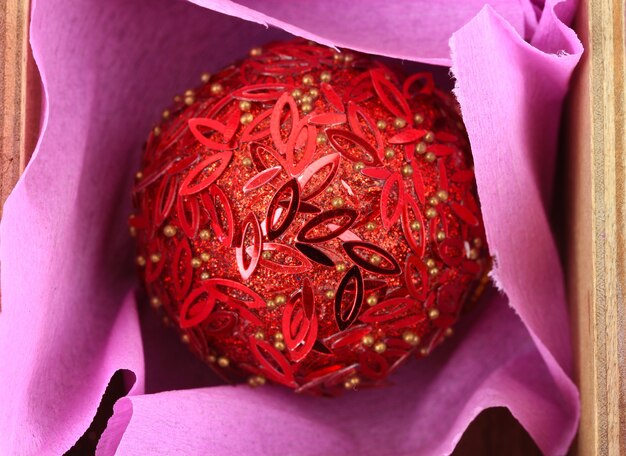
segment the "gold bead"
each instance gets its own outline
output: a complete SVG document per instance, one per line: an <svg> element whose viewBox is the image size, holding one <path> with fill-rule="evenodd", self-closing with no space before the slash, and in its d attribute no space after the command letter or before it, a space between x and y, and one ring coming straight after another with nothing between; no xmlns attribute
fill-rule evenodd
<svg viewBox="0 0 626 456"><path fill-rule="evenodd" d="M181 341L185 344L188 344L190 341L190 339L188 335L187 334L183 334L181 337Z"/></svg>
<svg viewBox="0 0 626 456"><path fill-rule="evenodd" d="M369 259L369 262L374 265L378 265L381 263L382 259L379 254L372 254Z"/></svg>
<svg viewBox="0 0 626 456"><path fill-rule="evenodd" d="M213 95L218 95L222 93L223 91L223 86L219 83L215 83L210 86L210 93Z"/></svg>
<svg viewBox="0 0 626 456"><path fill-rule="evenodd" d="M265 378L257 375L258 376L253 376L248 378L247 383L252 387L256 387L261 386L265 384Z"/></svg>
<svg viewBox="0 0 626 456"><path fill-rule="evenodd" d="M163 228L163 234L167 237L172 237L176 236L176 227L171 225L165 225Z"/></svg>
<svg viewBox="0 0 626 456"><path fill-rule="evenodd" d="M314 79L312 75L308 74L304 76L303 76L302 80L303 84L307 85L311 85L314 83Z"/></svg>
<svg viewBox="0 0 626 456"><path fill-rule="evenodd" d="M211 234L209 230L204 229L199 232L199 235L200 239L205 241L210 240L211 236Z"/></svg>
<svg viewBox="0 0 626 456"><path fill-rule="evenodd" d="M418 336L414 333L410 331L405 331L402 335L403 340L408 344L414 346L419 344L420 340L419 336Z"/></svg>
<svg viewBox="0 0 626 456"><path fill-rule="evenodd" d="M146 265L146 258L140 255L136 257L136 264L142 267Z"/></svg>
<svg viewBox="0 0 626 456"><path fill-rule="evenodd" d="M170 116L170 111L166 109L166 110L163 111L162 114L163 119L168 119Z"/></svg>
<svg viewBox="0 0 626 456"><path fill-rule="evenodd" d="M262 331L257 331L254 335L254 337L255 339L261 341L259 340L264 340L265 336L264 332Z"/></svg>
<svg viewBox="0 0 626 456"><path fill-rule="evenodd" d="M239 102L239 109L242 111L246 112L250 111L251 107L251 103L250 102L246 100L243 100Z"/></svg>
<svg viewBox="0 0 626 456"><path fill-rule="evenodd" d="M282 294L279 294L275 296L274 300L277 305L282 305L286 303L287 299L286 295Z"/></svg>
<svg viewBox="0 0 626 456"><path fill-rule="evenodd" d="M216 356L211 354L206 357L206 361L210 363L215 363L217 359L218 358L214 357Z"/></svg>
<svg viewBox="0 0 626 456"><path fill-rule="evenodd" d="M173 99L174 103L179 103L181 101L181 97L179 95L175 95Z"/></svg>
<svg viewBox="0 0 626 456"><path fill-rule="evenodd" d="M154 308L159 308L162 304L161 300L157 297L155 296L150 299L151 306Z"/></svg>
<svg viewBox="0 0 626 456"><path fill-rule="evenodd" d="M426 210L425 214L427 218L431 219L437 216L437 212L435 208L431 207L430 207Z"/></svg>
<svg viewBox="0 0 626 456"><path fill-rule="evenodd" d="M220 367L225 368L229 366L230 362L228 358L223 356L217 358L217 363Z"/></svg>
<svg viewBox="0 0 626 456"><path fill-rule="evenodd" d="M440 315L440 314L439 310L435 308L431 308L428 312L428 315L430 319L437 319Z"/></svg>
<svg viewBox="0 0 626 456"><path fill-rule="evenodd" d="M335 296L335 291L333 290L327 290L325 293L326 298L329 299L333 299Z"/></svg>
<svg viewBox="0 0 626 456"><path fill-rule="evenodd" d="M415 220L410 223L410 228L412 231L416 231L420 229L421 227L421 225L419 221L418 221Z"/></svg>
<svg viewBox="0 0 626 456"><path fill-rule="evenodd" d="M478 248L482 247L483 243L482 239L480 238L474 238L473 241L472 240L474 246Z"/></svg>
<svg viewBox="0 0 626 456"><path fill-rule="evenodd" d="M310 104L313 102L313 98L310 95L306 94L302 96L301 101L303 103Z"/></svg>
<svg viewBox="0 0 626 456"><path fill-rule="evenodd" d="M131 237L136 237L137 233L137 231L135 227L131 226L129 228L129 232Z"/></svg>
<svg viewBox="0 0 626 456"><path fill-rule="evenodd" d="M311 88L309 91L309 95L314 99L318 98L319 96L319 90L316 88Z"/></svg>
<svg viewBox="0 0 626 456"><path fill-rule="evenodd" d="M413 173L413 169L411 165L407 164L406 164L401 168L401 172L403 176L407 177L412 175Z"/></svg>
<svg viewBox="0 0 626 456"><path fill-rule="evenodd" d="M470 260L474 260L478 259L479 255L477 250L473 248L469 250L468 257Z"/></svg>
<svg viewBox="0 0 626 456"><path fill-rule="evenodd" d="M391 148L386 148L384 154L387 159L391 159L394 158L395 155L395 151Z"/></svg>
<svg viewBox="0 0 626 456"><path fill-rule="evenodd" d="M349 381L345 381L344 384L344 388L347 389L351 389L352 387L352 385Z"/></svg>
<svg viewBox="0 0 626 456"><path fill-rule="evenodd" d="M435 261L431 258L427 258L425 261L425 265L430 269L434 268L436 265Z"/></svg>
<svg viewBox="0 0 626 456"><path fill-rule="evenodd" d="M259 385L263 385L267 382L266 381L265 377L261 376L256 376L258 386Z"/></svg>
<svg viewBox="0 0 626 456"><path fill-rule="evenodd" d="M349 378L349 382L353 385L351 386L356 386L360 384L360 378L356 376Z"/></svg>
<svg viewBox="0 0 626 456"><path fill-rule="evenodd" d="M240 116L240 123L243 125L247 125L247 124L251 123L254 118L253 114L249 112L246 112Z"/></svg>
<svg viewBox="0 0 626 456"><path fill-rule="evenodd" d="M376 229L376 223L372 221L370 221L365 224L365 228L369 231L372 231Z"/></svg>
<svg viewBox="0 0 626 456"><path fill-rule="evenodd" d="M423 123L424 119L422 115L420 114L415 114L413 118L413 119L416 124L420 124Z"/></svg>
<svg viewBox="0 0 626 456"><path fill-rule="evenodd" d="M447 201L447 200L449 197L449 195L447 191L443 190L439 190L438 192L437 190L437 198L442 201Z"/></svg>
<svg viewBox="0 0 626 456"><path fill-rule="evenodd" d="M162 319L162 321L163 325L168 326L170 323L170 319L166 316L165 315Z"/></svg>
<svg viewBox="0 0 626 456"><path fill-rule="evenodd" d="M336 62L340 62L344 60L344 55L343 55L339 53L335 53L333 56L333 57Z"/></svg>
<svg viewBox="0 0 626 456"><path fill-rule="evenodd" d="M318 133L316 137L316 143L319 145L323 144L327 142L327 138L325 134L323 133Z"/></svg>
<svg viewBox="0 0 626 456"><path fill-rule="evenodd" d="M187 97L191 96L192 98L195 94L194 91L190 89L189 89L185 91L184 96Z"/></svg>
<svg viewBox="0 0 626 456"><path fill-rule="evenodd" d="M324 71L320 73L320 80L327 83L331 81L332 76L330 72L328 71Z"/></svg>
<svg viewBox="0 0 626 456"><path fill-rule="evenodd" d="M248 168L252 166L253 164L253 162L251 158L249 157L243 157L242 160L242 164L244 167L248 167Z"/></svg>
<svg viewBox="0 0 626 456"><path fill-rule="evenodd" d="M200 267L202 263L200 259L195 257L191 259L191 264L192 268L198 268Z"/></svg>
<svg viewBox="0 0 626 456"><path fill-rule="evenodd" d="M254 47L249 51L249 55L254 57L256 56L260 56L262 53L262 48L258 47Z"/></svg>
<svg viewBox="0 0 626 456"><path fill-rule="evenodd" d="M344 201L343 198L339 197L334 197L331 201L331 205L335 208L340 208L344 205Z"/></svg>
<svg viewBox="0 0 626 456"><path fill-rule="evenodd" d="M383 342L378 342L374 344L373 348L375 352L381 354L385 352L387 348L386 344Z"/></svg>
<svg viewBox="0 0 626 456"><path fill-rule="evenodd" d="M193 96L186 96L184 99L184 103L188 106L192 105L195 101L195 97Z"/></svg>
<svg viewBox="0 0 626 456"><path fill-rule="evenodd" d="M150 261L154 263L158 263L161 259L161 254L159 253L154 253L150 255Z"/></svg>
<svg viewBox="0 0 626 456"><path fill-rule="evenodd" d="M365 346L371 346L374 342L374 337L371 335L366 335L362 337L361 343Z"/></svg>
<svg viewBox="0 0 626 456"><path fill-rule="evenodd" d="M275 308L276 304L272 299L270 299L266 301L266 303L267 307L271 309Z"/></svg>
<svg viewBox="0 0 626 456"><path fill-rule="evenodd" d="M427 348L425 347L424 347L420 349L420 354L423 356L427 356L428 354L429 353Z"/></svg>
<svg viewBox="0 0 626 456"><path fill-rule="evenodd" d="M210 254L206 252L202 252L200 255L200 259L204 262L208 262L211 258L211 256Z"/></svg>
<svg viewBox="0 0 626 456"><path fill-rule="evenodd" d="M135 176L136 180L142 180L143 178L143 173L141 171L137 171L139 172L136 172Z"/></svg>
<svg viewBox="0 0 626 456"><path fill-rule="evenodd" d="M434 268L429 269L429 273L431 276L435 276L439 273L439 269L436 267L432 267Z"/></svg>
<svg viewBox="0 0 626 456"><path fill-rule="evenodd" d="M281 341L276 341L275 343L274 341L274 346L277 350L282 351L286 348L285 345L285 343Z"/></svg>
<svg viewBox="0 0 626 456"><path fill-rule="evenodd" d="M304 113L308 113L308 112L312 111L313 107L310 103L303 103L301 107L301 108Z"/></svg>
<svg viewBox="0 0 626 456"><path fill-rule="evenodd" d="M370 306L375 306L378 302L378 297L374 294L370 295L366 298L366 303Z"/></svg>
<svg viewBox="0 0 626 456"><path fill-rule="evenodd" d="M449 327L445 329L444 334L447 337L449 337L453 335L454 331L452 327Z"/></svg>
<svg viewBox="0 0 626 456"><path fill-rule="evenodd" d="M337 272L345 272L346 268L347 268L345 264L343 263L339 263L337 264L336 264L335 268Z"/></svg>
<svg viewBox="0 0 626 456"><path fill-rule="evenodd" d="M443 241L446 237L446 236L445 232L441 231L438 231L436 237L438 241Z"/></svg>
<svg viewBox="0 0 626 456"><path fill-rule="evenodd" d="M439 201L437 197L430 197L428 201L431 206L437 206L439 203Z"/></svg>
<svg viewBox="0 0 626 456"><path fill-rule="evenodd" d="M265 250L267 251L263 251L261 255L262 259L267 260L271 259L272 258L272 254L271 251Z"/></svg>
<svg viewBox="0 0 626 456"><path fill-rule="evenodd" d="M284 335L280 332L276 332L274 335L274 340L277 341L284 341Z"/></svg>
<svg viewBox="0 0 626 456"><path fill-rule="evenodd" d="M344 61L347 63L349 63L353 61L354 59L354 55L352 54L346 54L344 58Z"/></svg>
<svg viewBox="0 0 626 456"><path fill-rule="evenodd" d="M159 136L162 132L162 130L160 126L156 126L153 128L153 132L154 136Z"/></svg>
<svg viewBox="0 0 626 456"><path fill-rule="evenodd" d="M207 72L203 73L202 72L201 78L201 82L206 84L207 83L208 83L211 77L211 74Z"/></svg>
<svg viewBox="0 0 626 456"><path fill-rule="evenodd" d="M210 278L210 276L209 272L205 271L203 271L200 275L201 280L206 280Z"/></svg>
<svg viewBox="0 0 626 456"><path fill-rule="evenodd" d="M425 142L420 142L416 144L415 149L416 153L421 155L422 154L426 153L427 149L427 146Z"/></svg>
<svg viewBox="0 0 626 456"><path fill-rule="evenodd" d="M293 90L291 94L293 98L297 100L298 99L302 97L303 93L301 89L296 88L296 89Z"/></svg>
<svg viewBox="0 0 626 456"><path fill-rule="evenodd" d="M376 122L376 125L378 129L383 130L387 127L387 122L381 119Z"/></svg>
<svg viewBox="0 0 626 456"><path fill-rule="evenodd" d="M425 160L430 163L434 162L436 159L436 155L432 152L427 152L424 157Z"/></svg>
<svg viewBox="0 0 626 456"><path fill-rule="evenodd" d="M430 143L434 142L435 138L435 135L431 130L424 135L424 141L428 142L426 143Z"/></svg>
<svg viewBox="0 0 626 456"><path fill-rule="evenodd" d="M354 170L357 172L358 172L362 171L365 167L365 163L361 162L356 162L353 166Z"/></svg>
<svg viewBox="0 0 626 456"><path fill-rule="evenodd" d="M394 128L399 129L403 128L406 126L406 122L403 118L399 118L399 117L394 119L393 124Z"/></svg>

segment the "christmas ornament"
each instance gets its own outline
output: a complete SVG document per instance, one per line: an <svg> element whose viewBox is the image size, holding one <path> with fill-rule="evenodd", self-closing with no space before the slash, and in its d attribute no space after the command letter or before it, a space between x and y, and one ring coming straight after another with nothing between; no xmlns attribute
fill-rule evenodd
<svg viewBox="0 0 626 456"><path fill-rule="evenodd" d="M149 136L133 192L136 213L130 217L131 233L137 237L137 263L152 305L179 329L184 343L225 378L235 381L246 379L252 387L270 381L307 393L332 395L344 390L379 385L410 356L424 357L451 332L464 304L480 293L489 264L467 138L453 96L437 89L429 72L405 78L368 56L338 51L296 39L253 49L248 58L213 75L202 75L203 86L178 97Z"/></svg>

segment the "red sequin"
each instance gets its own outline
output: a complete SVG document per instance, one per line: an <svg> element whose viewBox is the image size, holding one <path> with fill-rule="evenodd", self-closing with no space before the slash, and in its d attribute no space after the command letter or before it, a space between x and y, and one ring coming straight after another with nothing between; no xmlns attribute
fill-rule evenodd
<svg viewBox="0 0 626 456"><path fill-rule="evenodd" d="M227 379L258 384L263 378L309 394L335 395L344 390L385 384L385 377L414 353L424 356L445 338L447 328L457 320L463 305L476 291L490 264L475 188L469 144L452 96L435 88L431 74L421 73L406 78L366 56L350 53L351 58L335 57L335 50L300 40L267 45L262 51L213 75L208 84L195 90L190 107L179 101L147 140L139 177L132 190L136 212L129 223L137 239L139 268L152 303L187 336L189 348Z"/></svg>

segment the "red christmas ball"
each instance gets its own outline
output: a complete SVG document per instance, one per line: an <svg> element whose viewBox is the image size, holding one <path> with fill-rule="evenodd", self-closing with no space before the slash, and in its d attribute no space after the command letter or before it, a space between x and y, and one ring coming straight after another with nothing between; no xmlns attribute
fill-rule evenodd
<svg viewBox="0 0 626 456"><path fill-rule="evenodd" d="M431 74L421 73L405 78L369 56L335 50L296 39L252 50L249 57L211 76L203 75L204 86L178 97L149 136L132 195L136 211L129 221L138 247L137 263L151 303L178 328L190 349L229 380L247 380L252 386L272 381L306 393L334 395L345 388L377 386L411 355L426 356L451 330L464 304L479 294L489 263L467 137L453 96L435 88Z"/></svg>

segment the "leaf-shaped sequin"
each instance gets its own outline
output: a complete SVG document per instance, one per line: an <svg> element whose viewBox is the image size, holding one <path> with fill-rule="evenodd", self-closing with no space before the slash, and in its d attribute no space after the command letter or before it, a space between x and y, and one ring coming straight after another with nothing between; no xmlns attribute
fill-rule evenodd
<svg viewBox="0 0 626 456"><path fill-rule="evenodd" d="M227 301L232 300L238 303L242 304L251 309L256 309L265 308L266 306L265 300L259 295L248 287L236 281L223 278L211 278L203 281L204 284L213 288L217 298Z"/></svg>
<svg viewBox="0 0 626 456"><path fill-rule="evenodd" d="M299 274L310 270L313 265L303 253L286 244L267 242L263 244L263 251L273 252L272 258L268 259L261 258L259 264L275 272L286 274ZM281 262L276 261L277 256L284 261Z"/></svg>
<svg viewBox="0 0 626 456"><path fill-rule="evenodd" d="M273 109L270 120L270 131L275 146L279 153L285 154L286 150L287 144L294 133L294 128L300 121L297 104L293 97L288 93L283 93L276 103ZM283 111L286 106L288 109L288 114L291 118L291 126L286 140L283 140L281 132L284 128L281 128L284 117Z"/></svg>
<svg viewBox="0 0 626 456"><path fill-rule="evenodd" d="M160 226L169 215L173 207L176 200L176 194L178 183L176 177L168 178L167 177L162 180L158 190L154 206L155 207L154 218L154 223L156 227Z"/></svg>
<svg viewBox="0 0 626 456"><path fill-rule="evenodd" d="M326 253L323 249L304 243L295 242L295 247L303 254L308 258L313 261L324 266L330 267L334 267L336 262L331 258L330 253Z"/></svg>
<svg viewBox="0 0 626 456"><path fill-rule="evenodd" d="M363 241L347 241L342 244L343 249L353 262L360 267L374 273L386 275L396 275L401 273L401 268L397 260L389 253L379 246ZM380 260L376 262L371 262L376 254ZM365 253L359 255L359 250ZM369 253L369 258L365 256Z"/></svg>
<svg viewBox="0 0 626 456"><path fill-rule="evenodd" d="M258 141L267 137L270 135L270 118L273 111L272 109L268 109L255 117L243 130L241 136L241 142L243 143L253 141Z"/></svg>
<svg viewBox="0 0 626 456"><path fill-rule="evenodd" d="M321 126L326 126L339 125L345 123L347 119L345 114L339 113L329 112L325 113L313 115L308 118L308 122L311 124Z"/></svg>
<svg viewBox="0 0 626 456"><path fill-rule="evenodd" d="M195 237L199 227L200 221L200 211L198 199L195 197L188 197L178 196L176 206L176 211L180 225L186 236L192 239Z"/></svg>
<svg viewBox="0 0 626 456"><path fill-rule="evenodd" d="M174 291L174 296L179 300L184 298L187 294L191 285L193 273L191 262L192 255L189 242L186 238L182 238L178 242L176 246L170 267L171 267L171 272Z"/></svg>
<svg viewBox="0 0 626 456"><path fill-rule="evenodd" d="M264 102L276 100L284 93L292 90L293 86L289 84L279 83L264 83L260 84L254 84L245 86L233 92L232 97L236 99L255 102Z"/></svg>
<svg viewBox="0 0 626 456"><path fill-rule="evenodd" d="M231 247L234 239L234 218L229 198L226 195L216 184L209 187L209 192L205 192L201 195L201 199L205 208L208 213L211 220L211 226L217 237L226 247Z"/></svg>
<svg viewBox="0 0 626 456"><path fill-rule="evenodd" d="M298 122L293 128L289 139L285 147L286 158L285 161L285 170L292 176L298 176L310 162L315 151L316 145L317 130L315 126L308 123L306 118ZM299 147L298 143L303 143L302 147Z"/></svg>
<svg viewBox="0 0 626 456"><path fill-rule="evenodd" d="M384 73L379 70L370 70L371 79L376 93L383 105L395 116L404 119L407 123L411 123L413 121L410 108L406 100L395 86L389 81L385 77Z"/></svg>
<svg viewBox="0 0 626 456"><path fill-rule="evenodd" d="M271 380L289 387L295 388L297 385L294 379L293 373L289 362L283 354L267 341L263 340L258 340L253 336L249 336L249 342L251 353L259 364L264 375Z"/></svg>
<svg viewBox="0 0 626 456"><path fill-rule="evenodd" d="M426 235L423 217L417 203L411 198L406 198L404 204L404 208L401 221L404 237L411 248L416 255L421 258L424 256L426 247Z"/></svg>
<svg viewBox="0 0 626 456"><path fill-rule="evenodd" d="M343 113L345 110L342 99L341 98L330 84L326 83L322 83L320 87L321 89L321 93L334 108Z"/></svg>
<svg viewBox="0 0 626 456"><path fill-rule="evenodd" d="M208 317L215 306L215 297L211 292L211 288L204 283L203 285L195 289L187 296L180 309L179 318L179 324L182 329L186 329L196 326L202 322Z"/></svg>
<svg viewBox="0 0 626 456"><path fill-rule="evenodd" d="M416 309L419 303L413 299L405 298L395 298L382 301L376 305L367 309L364 313L360 315L359 319L366 323L379 323L393 320L414 309Z"/></svg>
<svg viewBox="0 0 626 456"><path fill-rule="evenodd" d="M408 99L419 94L426 94L428 95L432 93L435 87L432 73L428 72L419 72L421 73L416 73L406 78L403 84L403 96Z"/></svg>
<svg viewBox="0 0 626 456"><path fill-rule="evenodd" d="M182 183L179 194L183 196L191 195L200 192L208 187L216 181L222 174L228 165L234 154L230 151L226 151L211 155L192 168Z"/></svg>
<svg viewBox="0 0 626 456"><path fill-rule="evenodd" d="M335 176L339 167L341 158L340 153L331 153L320 158L306 167L303 172L298 178L302 192L301 199L304 201L310 200L318 195L331 183Z"/></svg>
<svg viewBox="0 0 626 456"><path fill-rule="evenodd" d="M302 289L293 295L285 307L282 320L282 332L284 336L285 343L290 353L290 357L293 362L298 362L305 358L307 354L311 351L317 337L318 329L318 321L315 313L314 294L309 281L306 277L303 281ZM295 316L299 316L296 321Z"/></svg>
<svg viewBox="0 0 626 456"><path fill-rule="evenodd" d="M418 257L414 255L409 255L407 258L404 273L405 283L411 295L418 300L425 300L429 290L428 277L429 277L427 268L423 261Z"/></svg>
<svg viewBox="0 0 626 456"><path fill-rule="evenodd" d="M346 208L340 208L323 212L310 219L300 230L297 235L297 241L304 243L321 243L338 237L349 229L356 220L358 214L354 209ZM330 229L327 233L314 236L308 236L311 232L320 227L327 228L331 220L336 220L335 229Z"/></svg>
<svg viewBox="0 0 626 456"><path fill-rule="evenodd" d="M262 246L261 229L256 215L251 211L243 221L238 244L236 247L236 256L237 266L243 281L247 281L258 265L260 259ZM246 251L246 242L248 230L250 230L252 235L252 240L251 251ZM250 253L250 261L246 260L244 253Z"/></svg>
<svg viewBox="0 0 626 456"><path fill-rule="evenodd" d="M334 308L335 318L338 328L342 331L348 328L358 317L363 303L364 291L363 279L360 270L357 266L353 266L347 272L342 279L338 287L335 298L335 304ZM353 281L356 290L350 302L345 302L347 297L345 291L346 287Z"/></svg>
<svg viewBox="0 0 626 456"><path fill-rule="evenodd" d="M243 189L244 193L248 193L261 187L267 184L279 174L281 170L281 167L277 166L276 167L268 168L262 171L251 178L244 184Z"/></svg>
<svg viewBox="0 0 626 456"><path fill-rule="evenodd" d="M281 236L289 227L293 221L297 213L300 201L300 189L296 179L292 178L277 190L269 204L265 224L265 230L268 240L271 241ZM283 211L280 207L280 203L283 199L289 201L289 205L287 209ZM279 208L284 214L279 213Z"/></svg>
<svg viewBox="0 0 626 456"><path fill-rule="evenodd" d="M386 181L382 189L380 202L381 220L384 228L388 230L396 223L402 214L404 197L403 194L402 177L399 172L394 172Z"/></svg>
<svg viewBox="0 0 626 456"><path fill-rule="evenodd" d="M480 223L478 218L466 207L459 204L455 202L451 202L450 205L451 208L459 218L469 225L472 226L479 226Z"/></svg>
<svg viewBox="0 0 626 456"><path fill-rule="evenodd" d="M212 118L193 118L188 120L188 125L191 132L196 139L202 144L210 149L215 150L224 151L236 148L236 145L230 143L231 129L228 129L226 125ZM218 132L222 137L225 142L218 142L213 139L216 135Z"/></svg>
<svg viewBox="0 0 626 456"><path fill-rule="evenodd" d="M367 140L351 131L336 129L327 129L326 134L330 143L334 149L348 159L354 162L362 162L369 166L380 166L381 162L379 158L376 150Z"/></svg>

